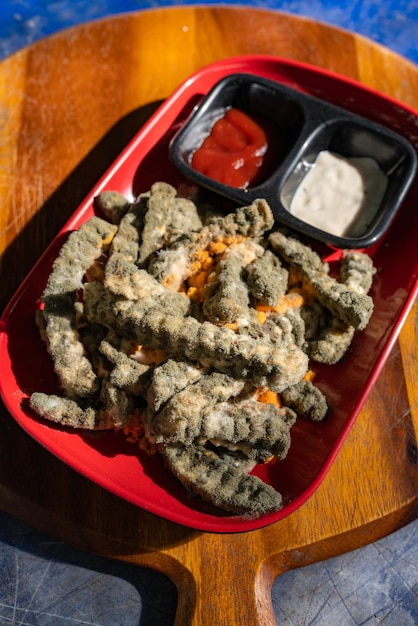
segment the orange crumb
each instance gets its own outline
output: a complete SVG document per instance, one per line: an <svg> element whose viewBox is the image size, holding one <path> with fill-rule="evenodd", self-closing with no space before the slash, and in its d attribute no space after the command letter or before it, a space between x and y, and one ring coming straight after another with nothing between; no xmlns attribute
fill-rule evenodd
<svg viewBox="0 0 418 626"><path fill-rule="evenodd" d="M311 382L314 380L315 376L315 372L312 370L308 370L302 379L302 380Z"/></svg>
<svg viewBox="0 0 418 626"><path fill-rule="evenodd" d="M305 300L304 295L302 290L298 290L294 289L288 293L281 296L279 300L275 306L266 305L260 301L256 303L255 307L258 313L269 313L273 312L277 313L282 314L290 307L299 308L305 304Z"/></svg>
<svg viewBox="0 0 418 626"><path fill-rule="evenodd" d="M109 247L116 233L116 231L114 232L110 232L107 237L102 240L102 248L106 248Z"/></svg>
<svg viewBox="0 0 418 626"><path fill-rule="evenodd" d="M277 461L279 461L277 457L273 455L264 461L264 464L274 464L279 462Z"/></svg>
<svg viewBox="0 0 418 626"><path fill-rule="evenodd" d="M270 390L270 389L264 387L258 389L256 395L258 401L262 403L268 404L272 404L278 407L282 407L281 401L277 393Z"/></svg>
<svg viewBox="0 0 418 626"><path fill-rule="evenodd" d="M188 283L190 287L202 288L206 285L208 281L208 277L211 272L211 268L209 269L203 269L188 278Z"/></svg>
<svg viewBox="0 0 418 626"><path fill-rule="evenodd" d="M186 294L189 298L191 300L194 302L198 302L200 300L201 294L200 290L195 287L189 287L186 292Z"/></svg>
<svg viewBox="0 0 418 626"><path fill-rule="evenodd" d="M311 304L316 298L316 294L314 290L310 287L306 285L300 287L297 286L290 288L288 294L299 294L302 299L304 304Z"/></svg>
<svg viewBox="0 0 418 626"><path fill-rule="evenodd" d="M228 328L236 332L238 328L238 324L235 322L231 322L233 323L227 323L223 325L224 328Z"/></svg>
<svg viewBox="0 0 418 626"><path fill-rule="evenodd" d="M255 305L256 310L259 312L265 312L263 313L271 312L274 310L272 306L264 304L260 301L257 301Z"/></svg>
<svg viewBox="0 0 418 626"><path fill-rule="evenodd" d="M239 243L245 240L247 238L243 236L226 236L222 238L222 240L226 246L228 246Z"/></svg>
<svg viewBox="0 0 418 626"><path fill-rule="evenodd" d="M214 255L223 254L228 246L223 242L219 241L214 241L209 244L208 249L209 253Z"/></svg>
<svg viewBox="0 0 418 626"><path fill-rule="evenodd" d="M304 300L303 296L299 293L295 291L287 293L289 294L282 295L277 304L273 309L276 312L282 314L289 308L300 308L304 304Z"/></svg>
<svg viewBox="0 0 418 626"><path fill-rule="evenodd" d="M208 250L198 250L193 256L190 269L190 274L192 275L197 272L201 269L207 269L212 266L213 260Z"/></svg>
<svg viewBox="0 0 418 626"><path fill-rule="evenodd" d="M265 311L262 311L257 309L257 318L259 323L262 324L265 322L267 316Z"/></svg>

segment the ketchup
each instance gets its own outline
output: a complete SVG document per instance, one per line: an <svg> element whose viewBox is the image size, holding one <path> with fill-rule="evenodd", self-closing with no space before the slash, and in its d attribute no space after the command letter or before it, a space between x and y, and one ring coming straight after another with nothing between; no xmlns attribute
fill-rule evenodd
<svg viewBox="0 0 418 626"><path fill-rule="evenodd" d="M238 188L247 188L257 177L263 164L264 156L267 152L268 144L266 133L255 121L239 109L231 108L226 111L225 115L214 124L210 133L193 155L191 164L194 169L205 175L226 185Z"/></svg>

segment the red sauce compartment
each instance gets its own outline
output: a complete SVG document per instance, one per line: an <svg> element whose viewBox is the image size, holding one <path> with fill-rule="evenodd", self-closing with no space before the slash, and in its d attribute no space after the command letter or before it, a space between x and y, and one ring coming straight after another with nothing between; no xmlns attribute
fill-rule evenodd
<svg viewBox="0 0 418 626"><path fill-rule="evenodd" d="M285 93L276 89L266 81L261 81L242 75L234 75L221 80L202 101L197 107L171 144L171 157L178 168L189 177L203 186L213 189L214 180L193 168L192 163L193 156L199 149L205 139L209 137L214 126L230 109L237 109L243 113L266 134L268 147L258 174L246 187L254 189L266 182L283 162L300 135L304 125L304 112L297 103ZM227 197L235 196L233 192L235 185L225 185L219 184L215 190ZM220 185L230 188L229 194L223 194Z"/></svg>

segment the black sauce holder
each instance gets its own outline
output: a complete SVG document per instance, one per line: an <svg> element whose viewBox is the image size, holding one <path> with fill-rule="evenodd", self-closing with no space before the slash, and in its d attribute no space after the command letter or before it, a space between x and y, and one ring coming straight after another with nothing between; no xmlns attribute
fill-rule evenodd
<svg viewBox="0 0 418 626"><path fill-rule="evenodd" d="M170 157L177 168L188 178L199 185L233 201L240 205L246 205L258 198L266 198L278 223L291 228L319 241L338 248L365 248L377 242L390 226L414 178L417 166L417 156L411 144L402 136L382 126L344 109L274 81L247 74L233 74L219 81L202 100L170 143ZM363 233L354 237L333 235L308 224L290 213L290 204L296 189L321 150L327 150L345 157L368 157L373 158L388 180L386 191L380 205ZM262 115L286 140L285 150L280 159L268 168L262 182L243 190L220 183L191 168L191 156L209 133L214 121L229 107L239 108L250 115Z"/></svg>

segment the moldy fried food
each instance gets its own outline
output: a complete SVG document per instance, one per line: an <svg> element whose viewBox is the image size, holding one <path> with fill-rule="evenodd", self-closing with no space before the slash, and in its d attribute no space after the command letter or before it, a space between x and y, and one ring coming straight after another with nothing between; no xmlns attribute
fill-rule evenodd
<svg viewBox="0 0 418 626"><path fill-rule="evenodd" d="M84 276L93 263L106 253L117 228L96 216L81 226L79 230L71 233L67 241L62 247L58 257L55 261L42 297L44 306L42 313L37 314L37 322L53 360L55 370L59 378L62 389L70 397L83 397L93 395L99 387L97 377L85 353L76 325L76 303L78 291L82 286Z"/></svg>
<svg viewBox="0 0 418 626"><path fill-rule="evenodd" d="M323 420L328 412L327 400L315 382L310 360L332 364L344 356L355 332L367 325L373 306L367 294L375 272L371 260L361 253L345 252L338 280L330 276L328 265L309 247L279 231L271 233L274 223L272 212L263 199L223 216L181 195L167 183L158 183L132 202L115 192L104 191L96 199L96 205L112 223L94 216L70 236L56 262L42 297L44 308L36 313L40 334L51 355L64 395L31 394L30 406L41 417L66 426L89 429L122 429L129 441L136 441L143 453L160 453L166 465L190 493L232 514L254 517L276 510L283 505L280 493L250 473L256 464L284 459L291 444L291 429L297 419Z"/></svg>
<svg viewBox="0 0 418 626"><path fill-rule="evenodd" d="M294 238L285 236L281 231L277 231L270 235L269 239L274 251L284 258L292 267L296 268L307 281L309 285L315 292L317 298L321 304L340 319L356 329L363 330L367 325L373 311L373 300L364 293L360 293L341 283L329 276L327 265L322 263L318 255Z"/></svg>

